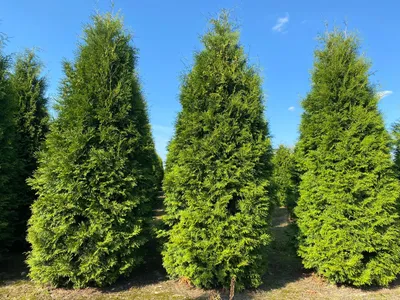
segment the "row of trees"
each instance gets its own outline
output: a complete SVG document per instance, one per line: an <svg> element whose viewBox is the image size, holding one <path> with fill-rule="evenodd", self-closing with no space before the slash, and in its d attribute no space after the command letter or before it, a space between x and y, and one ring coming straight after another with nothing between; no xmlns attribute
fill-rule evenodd
<svg viewBox="0 0 400 300"><path fill-rule="evenodd" d="M332 281L357 285L388 285L400 271L399 176L390 156L391 140L377 107L378 97L369 80L369 63L359 52L359 43L355 36L334 31L321 36L322 47L316 51L311 90L304 100L299 142L294 149L280 147L273 153L267 121L264 116L263 95L259 73L249 63L239 40L239 34L229 21L228 15L224 13L211 21L211 28L203 37L204 50L196 54L192 69L183 79L180 96L181 110L176 121L175 134L169 145L163 187L166 196L164 226L157 235L163 243L163 265L171 277L188 279L197 286L208 288L230 285L234 279L237 289L260 286L268 261L269 230L271 211L277 205L287 206L299 229L298 251L306 268L312 268ZM94 15L92 23L84 28L84 36L73 61L64 63L64 75L56 108L57 118L49 122L45 92L46 82L40 74L41 65L32 51L17 58L13 72L9 72L9 57L0 56L0 237L3 250L22 241L26 228L26 220L30 215L27 239L32 247L27 259L31 278L37 282L76 287L111 284L120 276L127 275L146 259L146 244L155 237L152 215L163 176L162 162L155 152L145 101L142 94L136 69L137 50L131 46L131 36L124 28L120 16ZM398 148L395 161L400 161Z"/></svg>

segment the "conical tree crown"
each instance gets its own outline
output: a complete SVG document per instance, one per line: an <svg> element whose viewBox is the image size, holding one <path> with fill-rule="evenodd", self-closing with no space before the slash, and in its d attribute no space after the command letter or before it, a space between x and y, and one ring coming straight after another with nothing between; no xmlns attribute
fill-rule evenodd
<svg viewBox="0 0 400 300"><path fill-rule="evenodd" d="M18 219L16 222L17 231L15 237L19 243L24 242L26 233L26 223L30 216L30 206L36 198L34 193L26 183L26 180L33 175L33 171L37 168L36 152L40 149L48 129L49 116L47 109L47 99L45 95L46 85L46 79L41 76L42 69L42 65L33 50L28 50L18 56L15 63L14 72L11 77L11 81L16 105L15 119L16 127L16 149L17 159L19 166L18 182L19 188Z"/></svg>
<svg viewBox="0 0 400 300"><path fill-rule="evenodd" d="M31 278L39 282L48 282L58 285L72 284L78 288L92 284L101 285L113 283L120 275L127 274L142 261L141 251L148 238L148 224L151 217L151 205L156 193L155 154L145 103L141 93L135 67L135 51L129 43L131 38L123 29L122 20L109 14L93 16L93 24L85 27L83 43L79 47L74 64L64 63L65 78L62 84L57 118L51 126L51 130L46 140L45 149L41 154L39 168L30 183L40 196L34 204L28 237L33 249L28 258Z"/></svg>
<svg viewBox="0 0 400 300"><path fill-rule="evenodd" d="M48 125L49 117L47 109L47 105L48 101L45 95L46 87L46 79L41 75L42 69L42 65L38 58L33 50L28 50L17 57L12 78L12 84L18 107L16 115L17 131L17 141L20 154L20 159L22 159L29 175L36 169L36 164L35 153L40 147L48 130Z"/></svg>
<svg viewBox="0 0 400 300"><path fill-rule="evenodd" d="M182 109L177 118L175 135L169 146L164 184L166 211L165 222L169 225L168 240L164 253L164 265L171 276L188 278L196 285L206 287L229 286L232 278L236 277L236 287L240 289L246 285L255 286L260 284L265 261L265 246L269 243L268 220L271 199L269 192L271 169L271 149L267 123L264 117L263 95L261 89L261 79L255 70L248 65L243 49L239 43L239 33L233 29L225 13L220 18L212 21L212 28L203 38L204 50L196 54L194 66L183 81L180 98Z"/></svg>
<svg viewBox="0 0 400 300"><path fill-rule="evenodd" d="M375 284L386 285L396 277L400 270L399 223L396 208L399 195L399 184L393 175L389 144L390 140L381 115L377 107L378 98L374 89L369 80L369 72L370 64L359 53L359 44L357 38L344 32L335 31L322 36L323 49L316 50L311 91L303 102L304 111L300 128L300 139L298 147L303 173L300 188L300 197L296 211L300 233L300 245L299 252L306 268L316 268L318 272L334 282L350 283L356 285L364 285Z"/></svg>

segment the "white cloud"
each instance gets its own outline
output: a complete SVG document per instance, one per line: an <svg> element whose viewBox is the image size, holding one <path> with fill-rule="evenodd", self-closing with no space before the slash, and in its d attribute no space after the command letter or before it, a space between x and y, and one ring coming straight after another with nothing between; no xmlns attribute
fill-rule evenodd
<svg viewBox="0 0 400 300"><path fill-rule="evenodd" d="M286 25L289 21L289 15L287 12L285 17L278 18L277 22L276 23L272 28L273 31L280 32L284 32L284 30L286 27Z"/></svg>
<svg viewBox="0 0 400 300"><path fill-rule="evenodd" d="M291 106L287 109L290 111L294 111L295 109L295 107L293 106Z"/></svg>
<svg viewBox="0 0 400 300"><path fill-rule="evenodd" d="M379 97L379 101L380 100L394 93L392 92L394 91L390 91L386 90L388 91L383 91L377 92L377 96Z"/></svg>

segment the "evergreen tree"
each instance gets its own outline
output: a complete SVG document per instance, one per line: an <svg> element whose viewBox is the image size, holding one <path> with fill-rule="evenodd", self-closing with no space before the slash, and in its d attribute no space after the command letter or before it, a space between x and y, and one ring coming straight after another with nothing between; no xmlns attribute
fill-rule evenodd
<svg viewBox="0 0 400 300"><path fill-rule="evenodd" d="M175 131L175 135L169 145L164 183L166 214L164 219L169 229L167 233L167 241L163 254L164 266L171 277L185 278L197 286L208 288L219 286L229 287L232 278L236 278L236 288L241 289L245 286L259 286L265 267L265 248L270 243L269 226L269 214L272 201L270 186L270 179L272 171L271 159L272 153L267 123L264 117L263 94L261 88L261 80L255 69L249 66L243 48L239 43L239 33L232 28L227 14L223 13L221 17L211 21L212 28L202 39L205 49L195 55L195 63L190 73L184 78L179 99L183 109L178 115Z"/></svg>
<svg viewBox="0 0 400 300"><path fill-rule="evenodd" d="M14 148L15 144L15 126L13 116L15 109L8 69L10 64L10 58L2 53L3 42L0 35L0 255L5 252L13 241L14 233L14 228L13 224L15 220L16 204L17 199L14 187L16 164L16 158Z"/></svg>
<svg viewBox="0 0 400 300"><path fill-rule="evenodd" d="M398 122L395 122L392 128L392 133L393 145L392 143L393 151L394 167L395 173L398 179L400 179L400 121L396 121Z"/></svg>
<svg viewBox="0 0 400 300"><path fill-rule="evenodd" d="M358 286L375 284L386 285L393 280L400 271L400 235L399 218L396 208L400 190L399 184L393 173L389 147L390 139L377 105L378 99L374 88L369 81L369 72L370 64L364 57L359 55L359 42L355 36L336 30L321 36L322 48L315 51L315 61L312 76L312 89L302 103L304 110L300 127L300 138L298 146L303 172L300 187L300 198L295 211L300 232L299 241L299 253L306 268L315 268L318 273L337 283L349 283Z"/></svg>
<svg viewBox="0 0 400 300"><path fill-rule="evenodd" d="M274 168L273 175L273 181L276 187L277 204L281 206L286 206L290 211L293 209L296 202L297 188L295 177L296 172L294 155L293 151L289 148L283 145L279 145L278 149L275 152L272 160Z"/></svg>
<svg viewBox="0 0 400 300"><path fill-rule="evenodd" d="M32 216L29 222L28 241L33 245L27 261L30 268L30 277L37 282L80 287L91 285L101 286L113 283L119 276L127 274L143 261L143 250L150 234L151 206L156 195L155 152L145 103L140 88L136 70L136 51L130 44L131 36L125 31L120 17L108 14L93 16L93 24L85 26L83 42L79 46L74 63L64 62L65 78L62 83L57 119L51 124L44 148L39 157L39 167L30 183L39 196L32 206Z"/></svg>
<svg viewBox="0 0 400 300"><path fill-rule="evenodd" d="M35 192L27 185L26 180L32 176L34 171L37 167L36 154L44 140L48 127L49 116L47 110L47 99L45 95L46 83L45 78L41 76L42 66L34 51L28 50L17 57L13 74L11 77L11 81L17 108L15 116L16 130L16 144L17 160L19 164L18 185L19 185L18 218L16 222L16 239L20 242L24 241L26 232L27 222L30 216L30 207L35 198Z"/></svg>
<svg viewBox="0 0 400 300"><path fill-rule="evenodd" d="M164 169L163 162L160 156L156 153L155 156L156 163L155 166L155 171L158 185L157 183L157 187L160 192L162 188L162 183L164 176Z"/></svg>

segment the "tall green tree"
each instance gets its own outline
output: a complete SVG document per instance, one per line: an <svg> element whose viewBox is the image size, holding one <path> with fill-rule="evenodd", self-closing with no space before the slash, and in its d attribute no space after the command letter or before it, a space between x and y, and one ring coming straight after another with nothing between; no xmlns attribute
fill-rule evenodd
<svg viewBox="0 0 400 300"><path fill-rule="evenodd" d="M261 282L261 276L265 270L266 254L265 250L270 241L270 236L268 231L270 210L272 203L270 184L272 169L271 161L272 151L267 123L264 116L263 93L261 89L261 80L255 69L249 65L243 48L239 43L239 32L233 29L227 14L223 13L218 19L211 20L212 28L202 39L205 49L196 54L193 68L185 77L181 88L180 101L182 109L178 115L174 136L169 145L164 183L166 212L165 221L169 228L167 232L167 241L163 254L164 266L171 277L185 277L197 286L208 288L219 286L229 287L232 278L236 278L236 286L239 290L246 286L258 286Z"/></svg>
<svg viewBox="0 0 400 300"><path fill-rule="evenodd" d="M19 166L18 183L19 187L18 212L18 218L15 225L16 229L15 238L20 242L25 241L26 237L27 222L30 216L30 207L36 197L34 191L27 185L26 180L32 176L34 171L37 167L36 153L39 149L43 142L48 129L49 116L47 109L47 99L45 95L46 87L46 79L41 75L42 69L42 65L38 58L33 50L28 50L18 56L15 63L14 72L11 77L11 81L13 89L14 99L16 103L15 121L16 125L16 149L17 159Z"/></svg>
<svg viewBox="0 0 400 300"><path fill-rule="evenodd" d="M30 183L39 196L32 206L32 216L29 222L28 241L33 245L27 261L30 269L30 277L36 282L79 287L90 285L102 286L113 283L119 276L128 274L143 261L143 251L150 234L149 224L157 186L155 150L151 134L146 105L140 89L136 66L136 50L130 45L131 35L125 31L120 17L108 14L93 16L93 23L85 27L83 38L73 63L64 62L65 77L62 83L59 103L57 107L58 117L50 126L50 131L46 138L45 149L40 152L38 169Z"/></svg>
<svg viewBox="0 0 400 300"><path fill-rule="evenodd" d="M315 51L315 60L312 75L312 89L302 103L304 110L300 127L300 138L298 146L303 172L300 187L300 198L295 211L298 218L299 235L299 253L306 268L315 268L318 273L337 283L349 283L358 286L375 284L386 285L395 279L400 270L400 235L399 216L396 210L400 191L399 184L394 175L390 153L390 138L377 106L378 98L369 78L370 63L359 52L359 43L356 36L336 30L321 36L322 47Z"/></svg>
<svg viewBox="0 0 400 300"><path fill-rule="evenodd" d="M13 117L15 111L15 107L13 98L9 72L10 62L10 57L2 53L3 41L0 35L0 255L6 251L12 242L14 235L14 225L17 199L15 187L16 166L15 145L15 125Z"/></svg>
<svg viewBox="0 0 400 300"><path fill-rule="evenodd" d="M276 187L277 204L281 206L286 206L291 211L295 205L296 201L297 190L297 186L295 178L296 176L296 167L295 158L293 150L283 145L279 145L275 152L272 160L274 168L273 171L273 180Z"/></svg>
<svg viewBox="0 0 400 300"><path fill-rule="evenodd" d="M155 156L156 163L155 165L155 169L158 185L157 187L160 192L162 189L162 183L164 176L164 169L163 162L160 156L156 153Z"/></svg>
<svg viewBox="0 0 400 300"><path fill-rule="evenodd" d="M392 129L392 137L393 141L392 145L393 149L393 153L394 167L395 173L398 179L400 179L400 121L398 121L393 124Z"/></svg>

